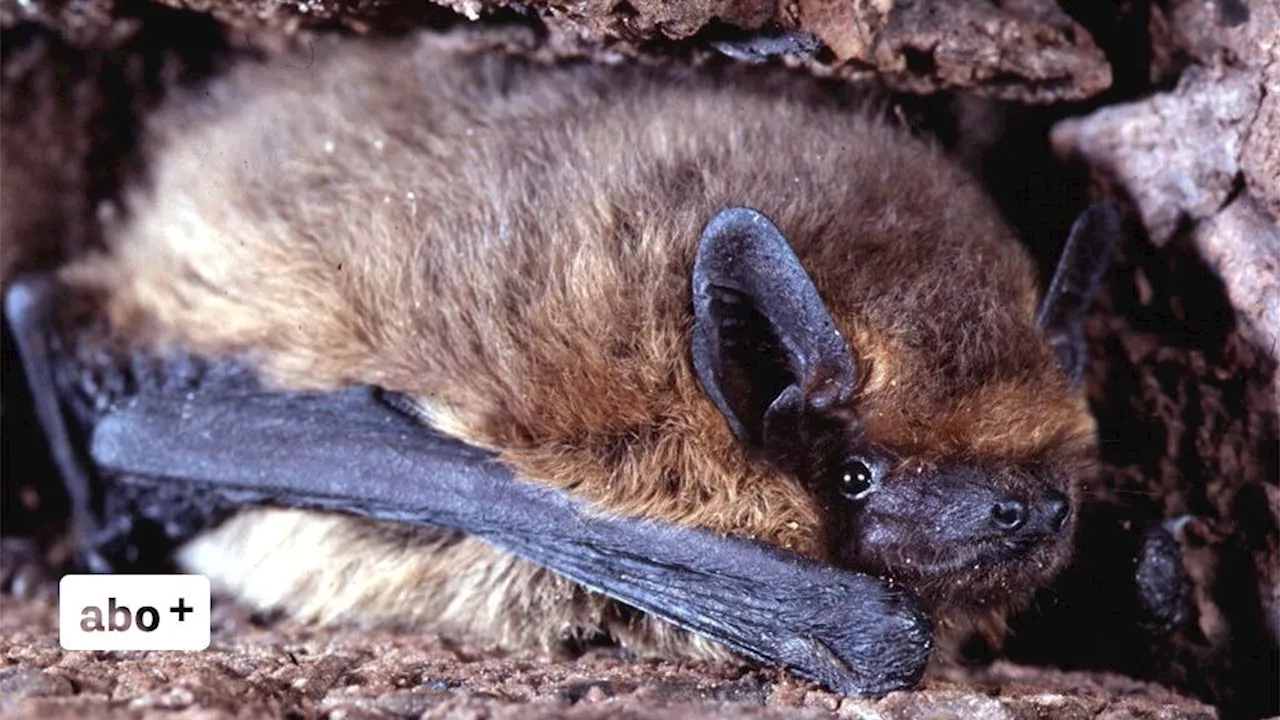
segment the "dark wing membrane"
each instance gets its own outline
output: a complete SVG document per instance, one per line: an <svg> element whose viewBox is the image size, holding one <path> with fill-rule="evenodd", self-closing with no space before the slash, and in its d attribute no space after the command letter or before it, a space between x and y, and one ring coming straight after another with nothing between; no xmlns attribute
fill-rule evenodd
<svg viewBox="0 0 1280 720"><path fill-rule="evenodd" d="M450 528L474 535L591 588L723 643L760 662L783 665L844 693L877 694L916 683L930 647L929 625L909 596L874 579L811 562L769 546L669 524L600 514L561 492L520 480L488 453L442 436L389 409L370 388L323 394L196 394L181 398L141 395L105 416L93 433L92 456L103 467L132 476L183 478L181 482L216 488L239 503L268 503L346 511L383 519Z"/></svg>
<svg viewBox="0 0 1280 720"><path fill-rule="evenodd" d="M182 357L175 371L180 380L164 379L163 367L150 363L144 380L133 370L126 388L78 434L92 438L80 469L109 495L123 494L138 499L133 507L170 507L190 513L190 506L226 508L270 504L342 511L389 520L458 530L478 537L602 593L722 643L759 662L783 666L843 693L877 695L914 685L922 674L931 644L930 622L908 594L871 577L842 571L763 544L670 524L607 515L558 491L519 478L487 452L439 435L392 408L373 388L330 393L268 393L252 384L206 372L206 382L192 381L191 359ZM28 365L58 358L21 349ZM39 392L54 392L68 385L50 382ZM72 442L73 435L64 432L52 442ZM199 502L165 504L184 496ZM45 397L42 401L57 406L61 399ZM157 505L148 498L170 498Z"/></svg>
<svg viewBox="0 0 1280 720"><path fill-rule="evenodd" d="M67 421L55 374L57 353L54 310L54 300L62 288L52 276L29 276L16 280L5 293L4 314L14 338L33 404L34 414L47 440L53 461L61 476L75 523L83 532L98 525L95 509L100 503L96 484L83 454L83 443L73 440L70 434L78 427L77 423ZM107 569L102 563L95 563L97 572Z"/></svg>
<svg viewBox="0 0 1280 720"><path fill-rule="evenodd" d="M170 552L176 545L229 516L236 508L235 504L192 486L170 484L144 489L123 483L114 474L102 472L88 454L88 439L95 425L111 407L140 393L160 393L172 398L200 388L222 392L258 388L257 379L244 368L231 363L211 363L186 354L174 353L161 357L135 353L121 347L100 321L68 307L69 290L52 275L30 275L15 279L5 291L5 318L12 335L32 403L31 413L42 431L66 492L73 522L77 552L65 570L99 572L160 572L172 569ZM10 423L20 409L8 408Z"/></svg>

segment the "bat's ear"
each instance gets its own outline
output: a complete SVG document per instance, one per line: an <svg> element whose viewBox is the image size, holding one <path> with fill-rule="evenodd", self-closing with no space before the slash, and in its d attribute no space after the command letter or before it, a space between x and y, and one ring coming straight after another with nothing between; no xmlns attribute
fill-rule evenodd
<svg viewBox="0 0 1280 720"><path fill-rule="evenodd" d="M766 216L750 208L729 208L718 213L703 230L692 276L694 320L692 358L699 380L740 440L752 446L770 446L783 441L779 434L811 413L820 413L851 397L855 379L854 361L846 341L838 331L807 272L778 228Z"/></svg>
<svg viewBox="0 0 1280 720"><path fill-rule="evenodd" d="M1120 236L1120 221L1115 209L1110 203L1099 203L1091 206L1078 217L1073 226L1053 278L1037 314L1036 323L1052 346L1059 367L1073 387L1078 386L1082 376L1086 357L1083 327L1084 314L1096 296L1102 279L1118 244Z"/></svg>

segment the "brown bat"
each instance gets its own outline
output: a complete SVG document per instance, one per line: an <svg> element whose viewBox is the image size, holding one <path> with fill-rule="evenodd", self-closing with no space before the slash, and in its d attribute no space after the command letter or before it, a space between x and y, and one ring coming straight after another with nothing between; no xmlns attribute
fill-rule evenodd
<svg viewBox="0 0 1280 720"><path fill-rule="evenodd" d="M1076 386L1083 362L1080 324L1118 231L1114 213L1100 205L1080 217L1049 291L1040 294L1032 262L975 181L932 146L883 120L872 105L832 100L805 79L779 85L750 70L700 71L539 63L462 51L453 39L425 36L373 46L353 41L322 44L311 67L249 62L159 111L150 128L150 182L134 190L106 252L67 267L60 277L78 296L98 299L115 335L148 352L181 351L249 366L278 398L373 385L422 427L493 455L515 478L566 493L573 511L608 529L573 547L616 548L569 562L554 537L563 529L513 505L538 498L488 495L466 522L440 522L470 535L294 507L246 510L183 546L178 562L249 605L316 621L399 625L488 638L508 646L555 646L603 635L640 654L723 658L726 646L762 660L802 666L787 651L758 650L720 619L753 587L715 574L753 571L755 560L727 560L708 576L687 569L727 548L774 548L839 591L829 605L858 618L841 661L863 674L841 689L873 693L914 683L929 651L928 628L909 599L914 596L941 629L996 621L1051 580L1069 558L1079 485L1094 463L1094 426ZM155 475L191 477L196 459L165 467L185 437L206 452L231 452L212 473L295 477L290 462L377 487L379 472L412 476L414 502L430 502L434 465L372 472L364 453L415 452L402 425L382 431L367 405L276 405L225 402L199 433L181 402L136 409L94 440L97 463ZM678 533L626 553L614 539L654 526ZM20 336L39 295L28 282L9 303ZM121 450L120 436L166 437L146 450ZM634 573L657 573L643 592L618 588ZM363 450L316 456L308 447L349 442ZM329 417L319 435L297 417ZM28 371L39 362L28 341Z"/></svg>

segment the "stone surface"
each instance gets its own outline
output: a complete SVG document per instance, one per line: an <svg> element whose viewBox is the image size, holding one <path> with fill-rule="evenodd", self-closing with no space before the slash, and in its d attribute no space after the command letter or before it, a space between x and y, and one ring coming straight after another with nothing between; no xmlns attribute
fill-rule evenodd
<svg viewBox="0 0 1280 720"><path fill-rule="evenodd" d="M1253 195L1258 198L1272 219L1280 220L1280 62L1273 61L1262 70L1262 97L1258 110L1250 127L1243 146L1241 163L1244 180ZM1276 36L1280 39L1280 28Z"/></svg>
<svg viewBox="0 0 1280 720"><path fill-rule="evenodd" d="M1226 201L1241 170L1242 147L1263 99L1259 73L1249 70L1207 70L1196 67L1187 71L1176 90L1133 103L1107 107L1083 118L1065 120L1054 127L1050 140L1062 156L1080 155L1094 169L1111 177L1130 195L1152 240L1159 246L1170 238L1186 218L1196 222L1213 216Z"/></svg>
<svg viewBox="0 0 1280 720"><path fill-rule="evenodd" d="M1098 484L1084 490L1090 496L1115 498L1133 506L1149 508L1177 533L1190 583L1187 624L1148 651L1114 658L1130 671L1154 677L1221 704L1225 716L1247 718L1276 715L1280 684L1276 604L1280 562L1280 506L1276 505L1280 457L1275 391L1276 363L1264 346L1252 341L1216 271L1202 256L1190 227L1158 250L1135 231L1115 261L1100 302L1087 325L1092 358L1085 384L1101 441L1102 469Z"/></svg>
<svg viewBox="0 0 1280 720"><path fill-rule="evenodd" d="M1272 219L1280 219L1280 4L1270 0L1170 0L1146 6L1148 38L1132 37L1106 48L1121 75L1133 74L1124 69L1144 64L1151 83L1178 83L1178 89L1124 106L1108 108L1081 122L1089 127L1068 123L1059 129L1064 143L1082 150L1099 169L1110 170L1120 165L1133 172L1122 181L1143 210L1144 219L1153 221L1152 237L1161 242L1171 234L1169 215L1191 209L1190 219L1205 219L1224 204L1223 186L1240 179ZM1144 188L1152 179L1151 170L1165 163L1174 171L1155 181L1162 187ZM1194 168L1182 151L1203 147L1207 155ZM1162 213L1149 209L1164 202L1178 208ZM1146 59L1136 52L1145 44L1150 49ZM1219 81L1231 87L1213 87ZM1135 141L1126 147L1119 140Z"/></svg>
<svg viewBox="0 0 1280 720"><path fill-rule="evenodd" d="M1171 30L1171 38L1176 48L1203 63L1210 63L1216 59L1233 64L1260 67L1274 62L1280 39L1280 4L1270 0L1167 0L1154 6L1154 11L1160 13Z"/></svg>
<svg viewBox="0 0 1280 720"><path fill-rule="evenodd" d="M777 671L737 665L628 660L600 649L575 659L504 653L453 643L435 636L399 635L389 631L323 630L289 625L259 627L234 607L215 603L213 642L203 652L65 652L57 645L56 604L50 597L26 600L0 595L0 717L137 717L164 712L205 718L270 716L353 718L391 717L584 718L627 717L666 718L853 718L893 720L946 717L998 720L1021 718L1160 718L1164 720L1197 720L1217 717L1213 709L1153 685L1106 674L1070 673L999 664L985 671L943 671L918 691L893 693L878 701L840 697Z"/></svg>
<svg viewBox="0 0 1280 720"><path fill-rule="evenodd" d="M1241 161L1244 178L1251 192L1274 219L1280 219L1280 4L1270 0L1173 0L1153 9L1164 31L1165 54L1189 56L1203 66L1237 68L1257 73L1262 91L1261 105L1246 132Z"/></svg>
<svg viewBox="0 0 1280 720"><path fill-rule="evenodd" d="M674 3L663 0L526 0L435 0L436 5L411 0L166 0L171 7L206 13L252 36L262 29L293 34L339 26L363 33L394 31L409 25L449 23L447 10L472 20L500 13L544 27L549 35L547 47L557 56L589 56L605 60L623 55L657 57L673 52L704 54L718 42L746 40L758 34L815 38L823 49L814 55L811 42L777 44L774 51L791 55L791 61L818 73L863 79L877 73L889 86L916 93L964 87L997 98L1041 103L1090 97L1111 85L1110 66L1088 32L1050 0L993 3L983 0L797 0L785 4L755 0L708 0ZM89 47L116 47L126 42L153 14L147 6L118 0L0 0L0 25L11 27L25 21L49 27L74 44Z"/></svg>
<svg viewBox="0 0 1280 720"><path fill-rule="evenodd" d="M1255 342L1275 357L1280 357L1280 227L1260 209L1250 195L1242 194L1220 212L1196 226L1193 236L1200 253L1223 281L1232 303Z"/></svg>
<svg viewBox="0 0 1280 720"><path fill-rule="evenodd" d="M941 89L968 88L996 98L1026 102L1049 102L1087 98L1104 90L1111 85L1111 70L1090 35L1050 0L999 3L971 0L944 3L940 2L899 0L887 26L876 38L873 61L878 72L891 87L910 92L929 92Z"/></svg>

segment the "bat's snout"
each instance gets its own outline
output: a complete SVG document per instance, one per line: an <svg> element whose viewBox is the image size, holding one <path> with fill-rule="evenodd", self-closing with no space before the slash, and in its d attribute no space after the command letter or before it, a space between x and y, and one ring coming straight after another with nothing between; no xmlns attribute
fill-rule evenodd
<svg viewBox="0 0 1280 720"><path fill-rule="evenodd" d="M1011 538L1018 538L1057 534L1065 527L1072 511L1070 500L1064 493L1056 490L1049 490L1033 500L1026 500L1017 496L1008 496L994 503L990 511L990 523L996 532L1005 534Z"/></svg>

